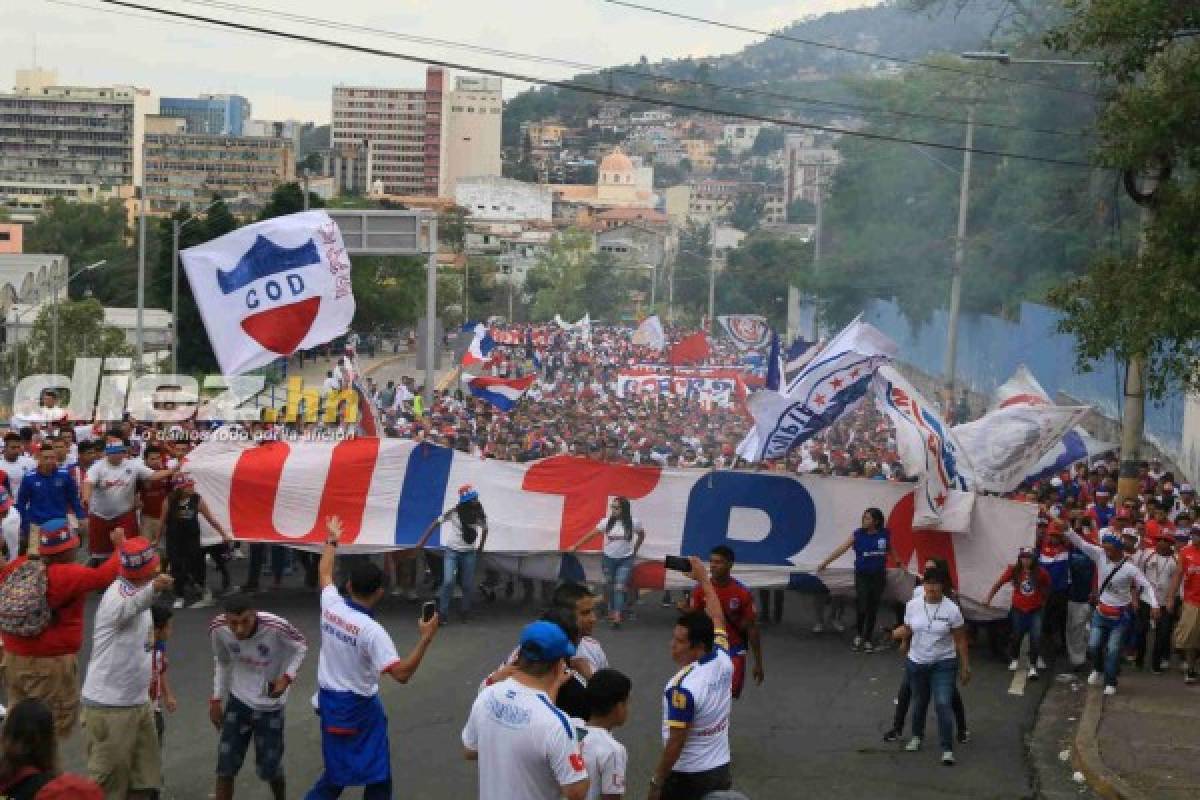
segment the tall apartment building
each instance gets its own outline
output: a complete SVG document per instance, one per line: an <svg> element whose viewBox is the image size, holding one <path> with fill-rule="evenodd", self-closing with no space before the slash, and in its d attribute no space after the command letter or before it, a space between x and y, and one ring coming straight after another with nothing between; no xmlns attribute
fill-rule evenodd
<svg viewBox="0 0 1200 800"><path fill-rule="evenodd" d="M366 152L367 186L391 195L452 197L458 178L500 174L500 135L502 103L499 81L473 77L460 77L454 90L448 90L446 71L433 66L427 70L424 88L393 88L337 86L333 89L331 148L355 147Z"/></svg>
<svg viewBox="0 0 1200 800"><path fill-rule="evenodd" d="M234 213L246 214L256 212L265 205L276 187L295 180L295 150L291 139L260 137L244 137L168 132L153 122L145 140L146 176L146 212L152 215L165 215L185 207L199 209L207 205L214 194L223 197Z"/></svg>
<svg viewBox="0 0 1200 800"><path fill-rule="evenodd" d="M244 96L228 94L203 94L195 98L177 97L165 97L160 100L159 113L163 116L185 119L188 133L240 136L244 135L244 128L251 115L251 104Z"/></svg>
<svg viewBox="0 0 1200 800"><path fill-rule="evenodd" d="M0 202L17 221L31 221L52 197L63 197L74 202L132 196L133 186L139 182L144 115L155 105L150 92L128 86L98 87L60 86L53 70L18 70L14 92L0 95Z"/></svg>
<svg viewBox="0 0 1200 800"><path fill-rule="evenodd" d="M455 89L450 92L446 105L444 142L445 150L439 195L453 197L460 179L502 175L501 155L503 99L501 79L492 77L463 76L456 78Z"/></svg>

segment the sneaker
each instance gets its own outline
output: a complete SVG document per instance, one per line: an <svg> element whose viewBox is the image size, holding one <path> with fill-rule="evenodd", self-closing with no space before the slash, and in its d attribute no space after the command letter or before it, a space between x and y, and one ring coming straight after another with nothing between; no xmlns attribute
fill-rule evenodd
<svg viewBox="0 0 1200 800"><path fill-rule="evenodd" d="M191 606L193 608L206 608L214 606L214 600L211 592L205 591L202 597Z"/></svg>
<svg viewBox="0 0 1200 800"><path fill-rule="evenodd" d="M840 621L835 619L831 624L831 626L836 632L841 633L846 630L845 625Z"/></svg>
<svg viewBox="0 0 1200 800"><path fill-rule="evenodd" d="M888 742L892 742L897 741L902 735L901 731L892 728L883 735L883 741Z"/></svg>
<svg viewBox="0 0 1200 800"><path fill-rule="evenodd" d="M671 608L673 605L673 601L670 593L664 593L661 598L660 605L665 608Z"/></svg>
<svg viewBox="0 0 1200 800"><path fill-rule="evenodd" d="M970 730L965 729L958 732L957 737L958 743L965 744L969 742L971 738Z"/></svg>
<svg viewBox="0 0 1200 800"><path fill-rule="evenodd" d="M858 650L862 649L863 643L863 637L855 635L853 642L853 649Z"/></svg>
<svg viewBox="0 0 1200 800"><path fill-rule="evenodd" d="M177 597L172 604L172 608L176 610L181 610L184 606L184 599L181 597Z"/></svg>
<svg viewBox="0 0 1200 800"><path fill-rule="evenodd" d="M1103 676L1100 672L1093 670L1090 674L1087 680L1088 685L1095 686L1100 686L1103 682Z"/></svg>
<svg viewBox="0 0 1200 800"><path fill-rule="evenodd" d="M949 750L942 753L941 762L943 766L954 766L955 764L954 752Z"/></svg>
<svg viewBox="0 0 1200 800"><path fill-rule="evenodd" d="M1032 680L1035 681L1039 679L1039 675L1038 671L1036 667L1031 666L1029 669L1027 674L1028 680Z"/></svg>
<svg viewBox="0 0 1200 800"><path fill-rule="evenodd" d="M1043 670L1047 669L1047 664L1043 658L1040 655L1037 660L1036 666L1038 670Z"/></svg>
<svg viewBox="0 0 1200 800"><path fill-rule="evenodd" d="M906 752L916 752L920 750L922 745L922 738L915 736L908 741L904 748Z"/></svg>
<svg viewBox="0 0 1200 800"><path fill-rule="evenodd" d="M864 641L862 648L863 653L870 653L874 652L875 648L871 641Z"/></svg>
<svg viewBox="0 0 1200 800"><path fill-rule="evenodd" d="M1117 694L1117 687L1112 685L1107 685L1104 689L1103 694L1106 696L1113 696Z"/></svg>
<svg viewBox="0 0 1200 800"><path fill-rule="evenodd" d="M1200 673L1195 669L1189 669L1185 674L1184 683L1190 685L1196 683L1200 678Z"/></svg>
<svg viewBox="0 0 1200 800"><path fill-rule="evenodd" d="M4 719L7 715L7 709L0 703L0 720Z"/></svg>
<svg viewBox="0 0 1200 800"><path fill-rule="evenodd" d="M1011 673L1017 671L1019 667L1019 663L1017 659L1013 659L1008 665L1008 669Z"/></svg>
<svg viewBox="0 0 1200 800"><path fill-rule="evenodd" d="M822 634L825 630L824 625L817 623L812 628L812 634Z"/></svg>

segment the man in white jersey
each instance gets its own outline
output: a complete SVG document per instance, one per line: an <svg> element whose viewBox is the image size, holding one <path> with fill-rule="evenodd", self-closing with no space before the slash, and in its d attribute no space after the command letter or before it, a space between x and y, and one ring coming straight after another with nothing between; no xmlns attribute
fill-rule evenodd
<svg viewBox="0 0 1200 800"><path fill-rule="evenodd" d="M333 583L336 548L343 529L337 516L326 521L328 538L319 563L319 585L321 589L321 646L318 665L317 709L321 726L324 771L307 795L305 800L331 800L340 796L346 786L364 786L363 800L389 800L392 786L387 721L379 695L379 677L386 674L401 683L407 683L415 674L438 629L438 616L419 623L420 639L407 658L399 658L389 633L373 617L373 608L384 597L383 571L368 560L352 568L347 587L349 597L344 600Z"/></svg>
<svg viewBox="0 0 1200 800"><path fill-rule="evenodd" d="M558 690L568 677L567 661L575 656L575 648L562 628L544 619L528 624L522 631L516 668L509 677L482 690L475 700L462 735L465 758L479 762L479 800L585 800L589 787L588 772L571 723L566 715L554 705Z"/></svg>
<svg viewBox="0 0 1200 800"><path fill-rule="evenodd" d="M152 470L141 462L128 459L128 443L113 433L107 437L104 451L105 457L92 464L81 489L82 505L88 509L88 547L93 560L106 558L114 551L109 537L112 530L119 527L127 531L139 531L139 525L136 513L137 492L141 482L160 480L174 475L175 469Z"/></svg>
<svg viewBox="0 0 1200 800"><path fill-rule="evenodd" d="M591 783L586 800L622 800L625 795L627 760L626 748L612 734L613 730L627 722L632 684L626 676L614 669L599 669L590 677L587 692L589 714L586 725L579 730L581 747Z"/></svg>
<svg viewBox="0 0 1200 800"><path fill-rule="evenodd" d="M14 497L20 487L25 474L35 471L37 466L35 460L24 452L21 435L13 430L5 435L3 453L0 457L0 471L4 472L8 478L10 492Z"/></svg>
<svg viewBox="0 0 1200 800"><path fill-rule="evenodd" d="M255 744L257 776L269 785L275 800L285 800L286 790L282 761L284 750L284 712L288 693L307 651L306 639L297 629L281 617L256 610L245 596L231 596L224 601L224 612L215 618L209 628L214 660L214 689L209 708L210 720L220 733L214 800L231 800L234 795L234 784L252 738Z"/></svg>
<svg viewBox="0 0 1200 800"><path fill-rule="evenodd" d="M681 668L666 686L663 703L663 750L650 782L649 800L699 800L709 792L732 788L729 735L734 667L728 652L728 639L721 604L704 563L693 555L690 574L704 594L706 611L691 611L682 615L675 626L670 647L672 658Z"/></svg>

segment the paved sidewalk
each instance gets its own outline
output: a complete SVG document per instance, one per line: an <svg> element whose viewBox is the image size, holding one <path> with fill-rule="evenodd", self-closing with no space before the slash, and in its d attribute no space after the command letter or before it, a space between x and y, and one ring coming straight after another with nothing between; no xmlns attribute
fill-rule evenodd
<svg viewBox="0 0 1200 800"><path fill-rule="evenodd" d="M1126 800L1180 800L1200 797L1200 686L1186 686L1177 668L1162 676L1124 668L1121 675L1119 691L1115 697L1104 697L1099 687L1089 687L1075 746L1076 763L1091 785L1102 797Z"/></svg>

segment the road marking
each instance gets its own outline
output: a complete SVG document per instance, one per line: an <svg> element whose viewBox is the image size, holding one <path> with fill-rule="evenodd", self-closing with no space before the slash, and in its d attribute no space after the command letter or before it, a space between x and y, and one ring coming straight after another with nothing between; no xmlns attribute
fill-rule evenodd
<svg viewBox="0 0 1200 800"><path fill-rule="evenodd" d="M1013 678L1008 693L1012 695L1024 696L1027 679L1027 672L1019 669L1013 673Z"/></svg>

